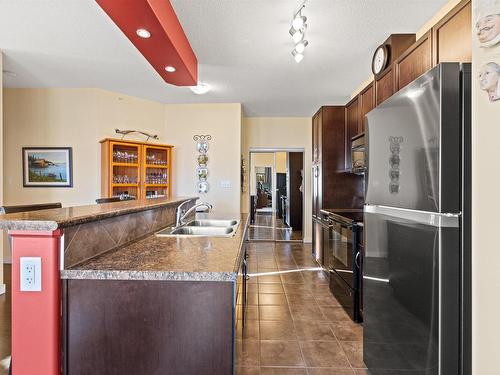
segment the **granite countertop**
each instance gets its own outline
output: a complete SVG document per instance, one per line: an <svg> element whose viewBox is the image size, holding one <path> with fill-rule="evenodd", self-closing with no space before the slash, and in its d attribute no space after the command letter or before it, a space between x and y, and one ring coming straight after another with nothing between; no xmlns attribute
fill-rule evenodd
<svg viewBox="0 0 500 375"><path fill-rule="evenodd" d="M57 229L99 220L107 218L161 207L166 205L177 204L183 201L197 199L197 197L174 197L172 198L166 198L124 201L120 202L80 206L33 211L0 215L0 230L42 231L52 231Z"/></svg>
<svg viewBox="0 0 500 375"><path fill-rule="evenodd" d="M155 280L212 281L235 281L242 261L244 244L248 222L248 214L224 214L211 213L207 214L197 214L197 218L228 219L241 219L234 237L158 237L154 234L138 241L113 250L69 269L61 271L61 278L66 279Z"/></svg>

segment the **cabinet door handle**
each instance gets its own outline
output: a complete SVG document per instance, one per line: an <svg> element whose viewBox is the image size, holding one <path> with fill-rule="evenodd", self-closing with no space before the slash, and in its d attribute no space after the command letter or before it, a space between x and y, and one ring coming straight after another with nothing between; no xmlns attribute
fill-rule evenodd
<svg viewBox="0 0 500 375"><path fill-rule="evenodd" d="M358 260L359 260L360 252L358 251L355 257L355 263L358 269L360 269L360 266Z"/></svg>

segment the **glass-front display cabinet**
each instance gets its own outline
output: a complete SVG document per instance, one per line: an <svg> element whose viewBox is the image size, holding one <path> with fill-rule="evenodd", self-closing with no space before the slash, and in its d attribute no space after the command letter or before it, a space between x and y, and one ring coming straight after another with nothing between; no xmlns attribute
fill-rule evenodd
<svg viewBox="0 0 500 375"><path fill-rule="evenodd" d="M133 141L107 139L101 140L101 197L117 197L139 199L150 199L171 197L171 155L173 146L167 145L144 143Z"/></svg>

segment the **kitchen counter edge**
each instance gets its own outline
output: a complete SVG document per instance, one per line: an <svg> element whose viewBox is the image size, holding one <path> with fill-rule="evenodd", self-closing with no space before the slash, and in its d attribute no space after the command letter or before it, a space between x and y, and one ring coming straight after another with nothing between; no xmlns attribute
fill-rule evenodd
<svg viewBox="0 0 500 375"><path fill-rule="evenodd" d="M53 231L59 229L118 216L159 208L164 206L173 205L186 201L195 200L199 197L174 197L149 200L134 200L100 204L50 209L37 211L33 211L0 215L0 230L19 231Z"/></svg>

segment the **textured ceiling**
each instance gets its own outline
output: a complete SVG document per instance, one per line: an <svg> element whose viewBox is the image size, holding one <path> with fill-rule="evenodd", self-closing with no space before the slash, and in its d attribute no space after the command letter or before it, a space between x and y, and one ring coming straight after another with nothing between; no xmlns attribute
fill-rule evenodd
<svg viewBox="0 0 500 375"><path fill-rule="evenodd" d="M300 64L296 64L290 53L293 46L288 32L293 10L301 2L292 0L171 0L198 59L200 79L210 84L214 89L206 95L198 96L185 87L177 87L166 84L93 0L0 0L0 48L4 53L4 70L14 71L17 77L3 76L6 87L96 87L167 103L222 102L242 102L246 116L310 116L322 104L345 104L351 92L370 75L370 62L373 49L391 33L415 32L437 11L445 4L447 0L309 0L305 11L309 25L307 37L310 43Z"/></svg>

